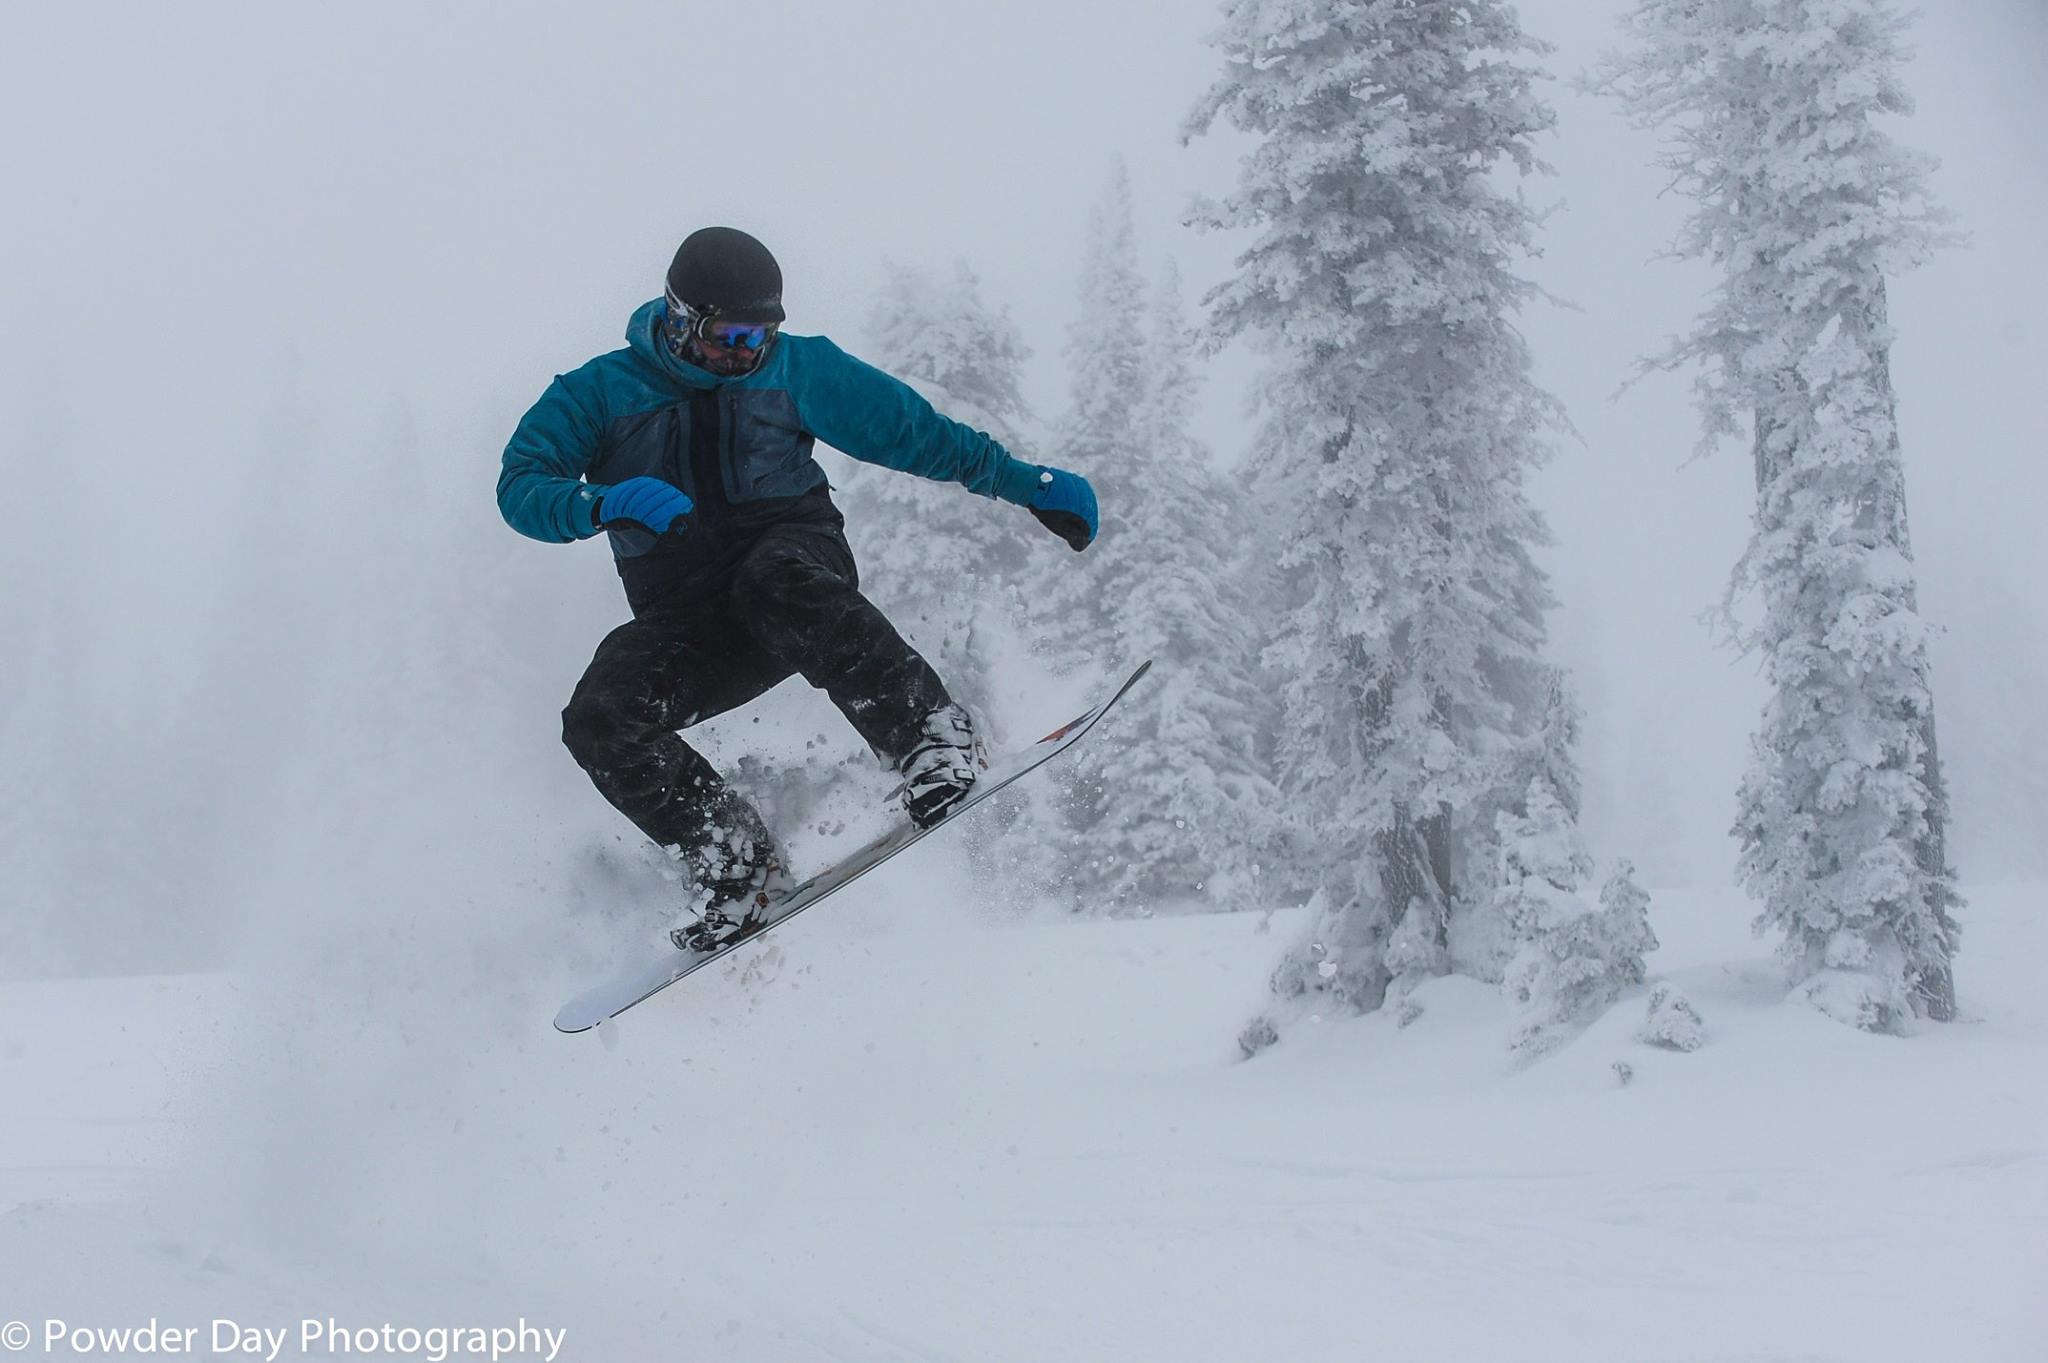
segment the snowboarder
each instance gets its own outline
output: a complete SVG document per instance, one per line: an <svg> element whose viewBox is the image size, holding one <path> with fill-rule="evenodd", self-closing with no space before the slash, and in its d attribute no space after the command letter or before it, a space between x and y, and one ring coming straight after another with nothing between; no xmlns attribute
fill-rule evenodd
<svg viewBox="0 0 2048 1363"><path fill-rule="evenodd" d="M943 416L907 385L845 353L824 336L783 335L782 272L766 246L738 229L708 226L684 240L667 273L665 296L639 307L627 327L627 344L557 378L522 419L505 452L496 494L503 517L518 532L556 544L607 534L633 617L603 639L563 713L563 743L608 801L688 870L705 895L697 921L675 932L678 945L708 950L735 936L790 882L784 856L759 813L675 732L737 707L797 673L825 692L875 752L902 776L905 809L921 827L937 821L975 782L977 742L971 720L929 665L859 590L858 573L813 446L819 439L853 457L1023 506L1079 551L1098 531L1095 493L1081 475L1020 461L989 436Z"/></svg>

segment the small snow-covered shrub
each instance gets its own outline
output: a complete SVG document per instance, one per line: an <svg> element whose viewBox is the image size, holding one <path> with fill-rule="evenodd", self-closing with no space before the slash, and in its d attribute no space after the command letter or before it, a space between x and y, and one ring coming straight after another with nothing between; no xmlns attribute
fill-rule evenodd
<svg viewBox="0 0 2048 1363"><path fill-rule="evenodd" d="M1704 1044L1704 1025L1699 1013L1676 987L1668 983L1659 983L1651 991L1646 1018L1636 1033L1636 1040L1649 1045L1682 1052L1692 1052Z"/></svg>
<svg viewBox="0 0 2048 1363"><path fill-rule="evenodd" d="M1588 902L1578 889L1592 867L1573 824L1546 781L1532 780L1525 814L1500 816L1501 910L1520 945L1502 983L1520 1012L1509 1044L1516 1049L1547 1050L1616 999L1622 989L1644 979L1644 956L1658 944L1645 916L1649 897L1633 882L1632 866L1623 861L1603 888L1597 905Z"/></svg>

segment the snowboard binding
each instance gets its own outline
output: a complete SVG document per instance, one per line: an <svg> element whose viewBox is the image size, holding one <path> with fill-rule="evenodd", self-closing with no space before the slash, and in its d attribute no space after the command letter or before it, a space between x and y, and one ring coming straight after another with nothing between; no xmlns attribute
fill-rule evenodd
<svg viewBox="0 0 2048 1363"><path fill-rule="evenodd" d="M894 793L917 828L927 829L945 821L954 806L966 797L988 763L985 747L966 709L954 702L925 716L917 741L896 767L903 780Z"/></svg>
<svg viewBox="0 0 2048 1363"><path fill-rule="evenodd" d="M695 920L672 928L669 937L678 949L710 954L725 949L761 929L766 924L769 909L788 894L794 883L779 854L771 852L763 862L737 867L735 875L709 884L709 900L701 910L695 910Z"/></svg>
<svg viewBox="0 0 2048 1363"><path fill-rule="evenodd" d="M707 907L695 922L672 929L670 933L671 942L680 950L711 954L735 944L759 928L764 920L751 912L735 918L718 907Z"/></svg>

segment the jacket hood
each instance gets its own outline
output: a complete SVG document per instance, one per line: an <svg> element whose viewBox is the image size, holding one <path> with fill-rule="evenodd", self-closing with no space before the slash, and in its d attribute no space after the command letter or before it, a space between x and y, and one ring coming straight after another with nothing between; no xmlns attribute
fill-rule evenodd
<svg viewBox="0 0 2048 1363"><path fill-rule="evenodd" d="M638 356L659 371L680 383L695 389L711 389L736 380L723 378L676 358L661 338L661 323L666 314L666 301L658 298L641 305L633 314L626 332L627 344Z"/></svg>

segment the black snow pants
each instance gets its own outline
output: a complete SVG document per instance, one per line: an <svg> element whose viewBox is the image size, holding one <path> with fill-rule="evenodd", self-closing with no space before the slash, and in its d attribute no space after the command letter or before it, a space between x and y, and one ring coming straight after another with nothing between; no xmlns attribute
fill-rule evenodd
<svg viewBox="0 0 2048 1363"><path fill-rule="evenodd" d="M563 713L563 742L606 799L656 843L670 849L705 882L723 879L756 849L775 845L759 814L676 732L743 704L795 674L824 691L878 755L893 761L912 748L924 717L950 700L937 674L858 590L857 568L843 537L833 528L788 523L767 529L727 575L643 609L603 639Z"/></svg>

